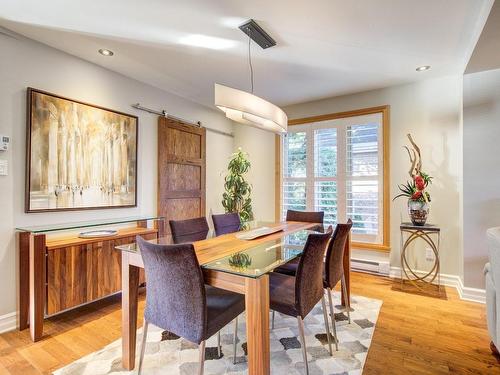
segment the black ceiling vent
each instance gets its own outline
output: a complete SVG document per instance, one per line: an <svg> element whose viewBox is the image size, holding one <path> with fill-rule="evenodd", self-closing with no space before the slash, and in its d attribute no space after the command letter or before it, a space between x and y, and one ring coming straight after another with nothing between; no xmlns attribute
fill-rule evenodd
<svg viewBox="0 0 500 375"><path fill-rule="evenodd" d="M268 34L252 19L251 19L240 26L239 25L239 29L243 31L246 34L255 42L264 49L271 47L276 45L276 41Z"/></svg>

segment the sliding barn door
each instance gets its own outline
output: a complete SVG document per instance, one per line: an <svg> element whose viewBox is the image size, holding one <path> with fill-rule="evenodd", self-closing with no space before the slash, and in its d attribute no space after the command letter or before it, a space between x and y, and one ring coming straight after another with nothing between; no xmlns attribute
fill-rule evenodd
<svg viewBox="0 0 500 375"><path fill-rule="evenodd" d="M181 220L205 216L205 167L206 157L205 153L206 143L206 129L188 125L163 117L159 117L158 132L158 215L166 218L166 234L170 236L170 228L167 220Z"/></svg>

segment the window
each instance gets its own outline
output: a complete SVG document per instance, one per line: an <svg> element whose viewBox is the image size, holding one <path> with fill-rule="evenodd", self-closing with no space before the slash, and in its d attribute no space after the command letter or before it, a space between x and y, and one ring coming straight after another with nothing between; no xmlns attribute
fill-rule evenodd
<svg viewBox="0 0 500 375"><path fill-rule="evenodd" d="M339 222L346 222L349 217L353 220L353 241L365 247L388 249L389 242L388 227L388 193L384 183L384 176L388 176L388 157L384 155L386 148L388 107L357 111L351 116L344 114L323 116L313 119L296 120L288 129L288 133L280 138L281 153L280 200L279 214L283 220L287 210L325 211L325 224L335 224Z"/></svg>

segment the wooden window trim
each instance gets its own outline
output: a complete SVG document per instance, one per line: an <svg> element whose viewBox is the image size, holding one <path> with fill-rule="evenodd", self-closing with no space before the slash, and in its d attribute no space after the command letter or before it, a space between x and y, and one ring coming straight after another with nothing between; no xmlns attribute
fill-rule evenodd
<svg viewBox="0 0 500 375"><path fill-rule="evenodd" d="M390 251L390 143L390 105L374 107L322 115L290 120L288 122L288 126L298 125L343 118L380 113L382 114L383 154L383 169L384 173L383 178L383 244L373 244L356 242L352 242L352 248L365 249L386 252ZM275 219L279 222L281 211L281 160L282 156L280 136L276 134L275 139Z"/></svg>

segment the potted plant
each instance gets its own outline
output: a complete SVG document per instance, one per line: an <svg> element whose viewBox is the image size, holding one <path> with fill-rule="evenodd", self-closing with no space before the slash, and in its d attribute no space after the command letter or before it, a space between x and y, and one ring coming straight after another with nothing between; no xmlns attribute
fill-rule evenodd
<svg viewBox="0 0 500 375"><path fill-rule="evenodd" d="M228 165L228 173L225 178L225 184L224 182L225 191L223 194L222 204L226 213L239 213L242 224L247 222L253 220L251 193L251 185L245 180L244 175L249 171L251 164L246 155L239 147L237 152L232 155Z"/></svg>
<svg viewBox="0 0 500 375"><path fill-rule="evenodd" d="M410 218L413 224L419 226L425 225L429 213L431 197L427 189L428 185L432 183L432 177L422 171L422 166L420 149L413 140L410 134L407 134L408 138L412 146L411 150L406 146L404 146L409 156L411 165L409 172L411 179L404 184L398 186L401 193L394 197L394 200L400 197L406 197L408 200L408 210Z"/></svg>

